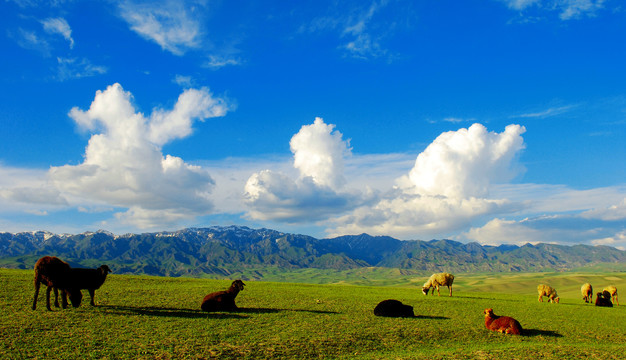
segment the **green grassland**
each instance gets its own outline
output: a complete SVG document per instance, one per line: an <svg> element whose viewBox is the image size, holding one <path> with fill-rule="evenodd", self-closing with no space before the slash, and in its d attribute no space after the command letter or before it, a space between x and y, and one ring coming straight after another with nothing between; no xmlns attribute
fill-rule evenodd
<svg viewBox="0 0 626 360"><path fill-rule="evenodd" d="M32 271L0 269L0 358L5 359L156 359L247 358L428 359L538 359L574 359L578 358L624 359L626 355L626 296L623 305L612 308L599 308L582 302L580 291L581 283L590 282L596 290L610 284L626 290L626 272L605 273L601 272L456 274L453 297L423 296L419 290L427 275L390 269L382 270L371 269L348 274L324 272L319 274L325 284L249 280L236 301L242 311L234 313L202 313L199 307L204 294L229 287L229 280L111 275L96 295L97 307L89 306L87 291L81 308L47 311L45 307L45 291L41 293L37 310L31 310L33 290ZM525 337L509 336L485 330L482 310L492 307L496 314L516 317L527 331ZM379 301L392 298L413 306L417 317L405 319L375 317L372 310ZM538 283L547 283L558 289L561 304L538 303L535 289ZM312 280L313 272L299 275Z"/></svg>

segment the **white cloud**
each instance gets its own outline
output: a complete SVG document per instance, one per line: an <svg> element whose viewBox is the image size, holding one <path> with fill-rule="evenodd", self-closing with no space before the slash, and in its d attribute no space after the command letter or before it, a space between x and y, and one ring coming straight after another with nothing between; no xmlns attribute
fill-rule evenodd
<svg viewBox="0 0 626 360"><path fill-rule="evenodd" d="M94 65L87 59L65 58L57 57L58 67L58 73L57 75L58 79L62 81L70 79L76 79L95 76L107 73L107 68L103 66Z"/></svg>
<svg viewBox="0 0 626 360"><path fill-rule="evenodd" d="M195 49L200 46L202 33L196 6L186 7L184 2L171 1L156 3L139 3L132 1L124 1L120 3L119 7L122 18L130 25L132 30L148 40L153 41L162 47L161 48L176 55L183 55L188 49Z"/></svg>
<svg viewBox="0 0 626 360"><path fill-rule="evenodd" d="M516 161L516 154L525 147L521 135L526 129L518 125L508 125L503 133L487 132L486 128L478 123L469 128L443 133L428 146L417 158L414 166L407 175L400 177L395 188L386 192L375 204L361 207L349 214L332 220L335 225L328 233L332 235L366 232L371 234L396 236L406 238L417 238L425 236L444 236L469 225L472 221L489 215L509 213L520 210L521 204L502 199L488 198L490 186L495 182L507 182L521 171Z"/></svg>
<svg viewBox="0 0 626 360"><path fill-rule="evenodd" d="M70 44L70 49L72 49L74 45L74 41L71 35L72 31L67 21L63 18L48 18L41 21L45 31L51 34L59 34L65 38Z"/></svg>
<svg viewBox="0 0 626 360"><path fill-rule="evenodd" d="M525 147L521 136L525 131L524 127L517 125L508 125L502 134L488 132L484 125L474 124L468 128L443 133L432 142L417 158L414 168L410 171L408 180L416 193L435 196L439 195L456 198L483 197L487 195L490 184L496 182L507 182L520 173L522 169L513 162L515 155Z"/></svg>
<svg viewBox="0 0 626 360"><path fill-rule="evenodd" d="M564 20L576 19L585 15L588 16L595 16L597 10L604 8L604 0L499 0L504 2L509 8L520 11L523 11L535 6L541 10L552 11L558 11L560 20Z"/></svg>
<svg viewBox="0 0 626 360"><path fill-rule="evenodd" d="M122 89L121 85L115 84L102 91L98 91L89 109L84 111L74 107L68 115L81 127L94 132L86 147L83 164L52 167L49 172L49 178L56 188L81 202L93 202L130 210L116 215L120 220L144 228L175 223L181 219L209 213L213 207L210 196L214 182L206 169L185 163L182 158L162 154L161 146L174 139L190 135L193 121L225 115L227 108L221 99L215 99L207 89L189 89L182 93L171 111L155 109L149 118L135 110L131 102L132 95Z"/></svg>
<svg viewBox="0 0 626 360"><path fill-rule="evenodd" d="M337 214L353 208L363 201L359 191L344 189L345 182L344 173L344 158L350 155L349 141L344 141L340 132L334 130L334 125L327 124L320 118L316 118L313 124L303 126L299 132L292 137L290 144L294 157L293 167L299 172L299 178L295 180L287 175L266 170L255 173L246 181L244 199L249 208L248 215L251 219L270 220L281 220L290 222L307 221L326 218L331 214Z"/></svg>
<svg viewBox="0 0 626 360"><path fill-rule="evenodd" d="M243 62L240 59L227 56L209 55L208 61L204 63L204 66L213 70L216 70L228 66L234 66L239 65Z"/></svg>
<svg viewBox="0 0 626 360"><path fill-rule="evenodd" d="M521 114L513 117L526 118L545 118L559 115L564 113L577 106L578 105L568 105L566 106L554 107L543 110L538 112Z"/></svg>

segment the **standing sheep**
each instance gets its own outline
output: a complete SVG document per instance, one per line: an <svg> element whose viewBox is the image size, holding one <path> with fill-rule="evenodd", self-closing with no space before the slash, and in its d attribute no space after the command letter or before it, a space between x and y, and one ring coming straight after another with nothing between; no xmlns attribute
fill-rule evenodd
<svg viewBox="0 0 626 360"><path fill-rule="evenodd" d="M586 283L582 285L581 289L581 293L583 297L583 300L587 303L593 302L593 289L591 284L587 283Z"/></svg>
<svg viewBox="0 0 626 360"><path fill-rule="evenodd" d="M205 296L201 305L201 309L208 312L215 311L234 311L239 310L235 303L235 299L239 292L243 290L245 285L241 280L234 280L228 290L211 293Z"/></svg>
<svg viewBox="0 0 626 360"><path fill-rule="evenodd" d="M506 316L498 316L493 313L493 309L489 308L484 310L485 318L485 327L492 331L496 331L507 334L520 335L523 330L519 322L513 318Z"/></svg>
<svg viewBox="0 0 626 360"><path fill-rule="evenodd" d="M615 286L611 285L612 286L608 286L603 289L603 292L608 292L609 296L607 297L605 293L605 297L612 299L613 302L617 305L619 305L618 300L618 296L617 289Z"/></svg>
<svg viewBox="0 0 626 360"><path fill-rule="evenodd" d="M539 299L538 297L539 302L543 302L543 296L549 297L548 298L548 302L559 303L560 298L559 298L555 289L547 285L541 284L542 285L538 285L537 289L539 297Z"/></svg>
<svg viewBox="0 0 626 360"><path fill-rule="evenodd" d="M37 301L40 287L42 283L47 286L46 301L47 310L51 310L50 303L50 293L54 288L55 298L55 307L59 307L58 296L58 290L61 290L62 296L62 306L64 310L67 306L67 297L68 293L73 307L79 307L82 299L82 294L79 289L69 287L68 280L71 267L65 262L56 257L44 256L37 261L34 267L35 274L34 279L35 293L32 308L34 311L36 309Z"/></svg>
<svg viewBox="0 0 626 360"><path fill-rule="evenodd" d="M432 294L434 295L435 288L437 291L440 297L439 286L447 286L449 290L449 296L452 296L452 286L454 279L454 275L447 273L436 273L431 275L427 282L422 286L422 291L424 295L428 295L429 290L432 288Z"/></svg>
<svg viewBox="0 0 626 360"><path fill-rule="evenodd" d="M75 268L71 268L68 275L68 282L73 289L87 289L90 295L91 300L90 303L92 306L96 306L94 300L95 290L99 289L105 281L108 273L112 272L107 265L101 265L100 267L95 269Z"/></svg>

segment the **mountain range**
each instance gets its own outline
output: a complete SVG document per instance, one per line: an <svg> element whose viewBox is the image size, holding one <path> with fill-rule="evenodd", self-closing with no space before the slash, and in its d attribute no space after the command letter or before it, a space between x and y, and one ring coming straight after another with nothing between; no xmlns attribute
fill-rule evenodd
<svg viewBox="0 0 626 360"><path fill-rule="evenodd" d="M57 256L67 261L73 266L94 267L107 263L118 274L144 274L164 276L191 276L228 275L243 268L254 269L269 267L291 270L309 268L345 270L366 267L380 267L417 270L428 272L446 271L453 272L511 272L562 271L602 264L626 264L626 251L606 246L536 244L488 246L475 243L462 243L450 240L400 240L386 236L354 235L320 239L304 235L285 233L268 229L253 229L241 226L216 226L205 228L189 228L177 231L116 235L106 231L88 232L80 234L54 234L46 231L13 233L0 233L0 267L31 269L38 258L45 255Z"/></svg>

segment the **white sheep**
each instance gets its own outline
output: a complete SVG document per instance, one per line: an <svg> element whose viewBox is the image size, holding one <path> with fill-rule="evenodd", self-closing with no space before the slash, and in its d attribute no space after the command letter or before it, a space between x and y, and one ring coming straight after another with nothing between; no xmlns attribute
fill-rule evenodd
<svg viewBox="0 0 626 360"><path fill-rule="evenodd" d="M539 302L543 302L543 296L544 296L548 297L548 302L559 303L560 298L559 298L555 289L547 285L541 284L537 287L539 298L538 297Z"/></svg>
<svg viewBox="0 0 626 360"><path fill-rule="evenodd" d="M583 297L583 299L586 303L593 302L593 289L591 284L587 283L586 283L582 285L581 289L581 293Z"/></svg>
<svg viewBox="0 0 626 360"><path fill-rule="evenodd" d="M434 290L436 289L440 297L439 286L447 286L449 290L449 296L452 296L452 286L454 279L454 275L447 273L436 273L431 275L427 282L423 285L422 289L423 295L428 295L429 290L432 288L432 293L434 296Z"/></svg>

